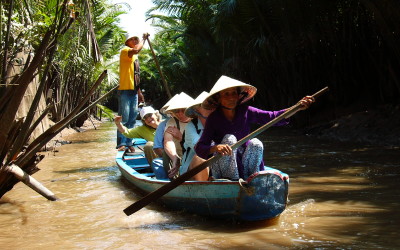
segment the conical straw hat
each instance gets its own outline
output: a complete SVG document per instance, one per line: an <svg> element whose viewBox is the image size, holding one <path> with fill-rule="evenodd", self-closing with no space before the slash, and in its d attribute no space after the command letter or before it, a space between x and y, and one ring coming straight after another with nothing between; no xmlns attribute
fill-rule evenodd
<svg viewBox="0 0 400 250"><path fill-rule="evenodd" d="M257 90L258 89L253 86L234 79L223 75L219 79L215 84L211 90L208 97L203 101L202 106L203 108L208 109L216 108L219 104L218 99L216 94L222 91L223 90L234 87L240 87L240 95L245 95L245 97L241 100L240 104L244 103L252 98L253 98L257 91Z"/></svg>
<svg viewBox="0 0 400 250"><path fill-rule="evenodd" d="M185 109L195 100L184 92L181 92L178 97L171 101L168 108L164 111L167 113L171 113L173 110L180 109Z"/></svg>
<svg viewBox="0 0 400 250"><path fill-rule="evenodd" d="M203 91L188 107L185 111L185 116L192 118L198 117L195 111L195 109L196 107L201 105L205 99L209 96L209 93L205 91Z"/></svg>
<svg viewBox="0 0 400 250"><path fill-rule="evenodd" d="M179 96L179 94L177 94L173 96L160 110L161 113L166 114L165 112L166 110L169 106L171 102Z"/></svg>

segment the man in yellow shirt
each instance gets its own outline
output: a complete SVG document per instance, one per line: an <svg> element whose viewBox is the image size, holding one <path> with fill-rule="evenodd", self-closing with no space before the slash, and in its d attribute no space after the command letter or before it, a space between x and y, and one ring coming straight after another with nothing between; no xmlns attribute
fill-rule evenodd
<svg viewBox="0 0 400 250"><path fill-rule="evenodd" d="M118 93L118 100L119 104L118 111L118 115L122 117L122 124L129 129L134 127L138 111L138 95L144 102L144 99L139 90L139 73L138 54L143 47L145 39L150 35L147 33L143 35L143 39L141 42L137 36L129 37L125 43L126 47L123 48L120 53L120 61L119 76L120 74ZM117 148L120 152L128 149L132 152L134 152L134 148L132 145L132 139L124 137L117 129Z"/></svg>

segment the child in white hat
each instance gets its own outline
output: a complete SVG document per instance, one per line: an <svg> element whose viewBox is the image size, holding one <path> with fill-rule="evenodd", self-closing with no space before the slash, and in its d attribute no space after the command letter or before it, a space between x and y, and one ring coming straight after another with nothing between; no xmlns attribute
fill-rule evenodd
<svg viewBox="0 0 400 250"><path fill-rule="evenodd" d="M124 126L121 122L122 120L122 116L115 116L114 122L117 126L119 132L124 136L128 138L144 138L147 142L144 148L145 155L150 165L154 158L156 158L156 154L153 150L153 144L155 133L157 128L160 123L160 117L157 111L150 106L146 106L141 109L140 115L143 125L139 126L129 129Z"/></svg>

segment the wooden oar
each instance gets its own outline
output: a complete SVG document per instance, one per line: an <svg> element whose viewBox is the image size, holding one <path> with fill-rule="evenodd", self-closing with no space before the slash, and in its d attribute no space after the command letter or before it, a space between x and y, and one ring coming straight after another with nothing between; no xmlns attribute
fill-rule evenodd
<svg viewBox="0 0 400 250"><path fill-rule="evenodd" d="M129 206L122 211L128 216L136 212L145 206L164 195L181 184L197 174L207 167L211 165L223 156L217 153L216 155L194 168L181 175L177 178L166 184L160 188L150 193L144 197ZM255 137L270 127L282 120L288 118L293 115L297 112L302 108L301 104L297 103L279 116L259 128L250 134L240 140L232 146L232 149L235 149L239 147L247 141ZM326 87L311 96L315 98L328 91L328 87Z"/></svg>
<svg viewBox="0 0 400 250"><path fill-rule="evenodd" d="M149 38L147 36L147 40L151 51L157 68L159 71L161 77L169 99L173 97L172 96L167 83L164 76L162 72L157 58L154 51L151 43Z"/></svg>

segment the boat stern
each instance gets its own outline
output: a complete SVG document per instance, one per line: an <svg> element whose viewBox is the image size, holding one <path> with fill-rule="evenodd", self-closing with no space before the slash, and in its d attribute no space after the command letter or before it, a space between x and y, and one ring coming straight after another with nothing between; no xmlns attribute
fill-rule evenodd
<svg viewBox="0 0 400 250"><path fill-rule="evenodd" d="M255 221L269 219L279 216L285 209L287 205L288 190L289 176L276 169L268 168L266 170L254 174L247 179L246 183L241 185L239 211L240 219L248 221Z"/></svg>

